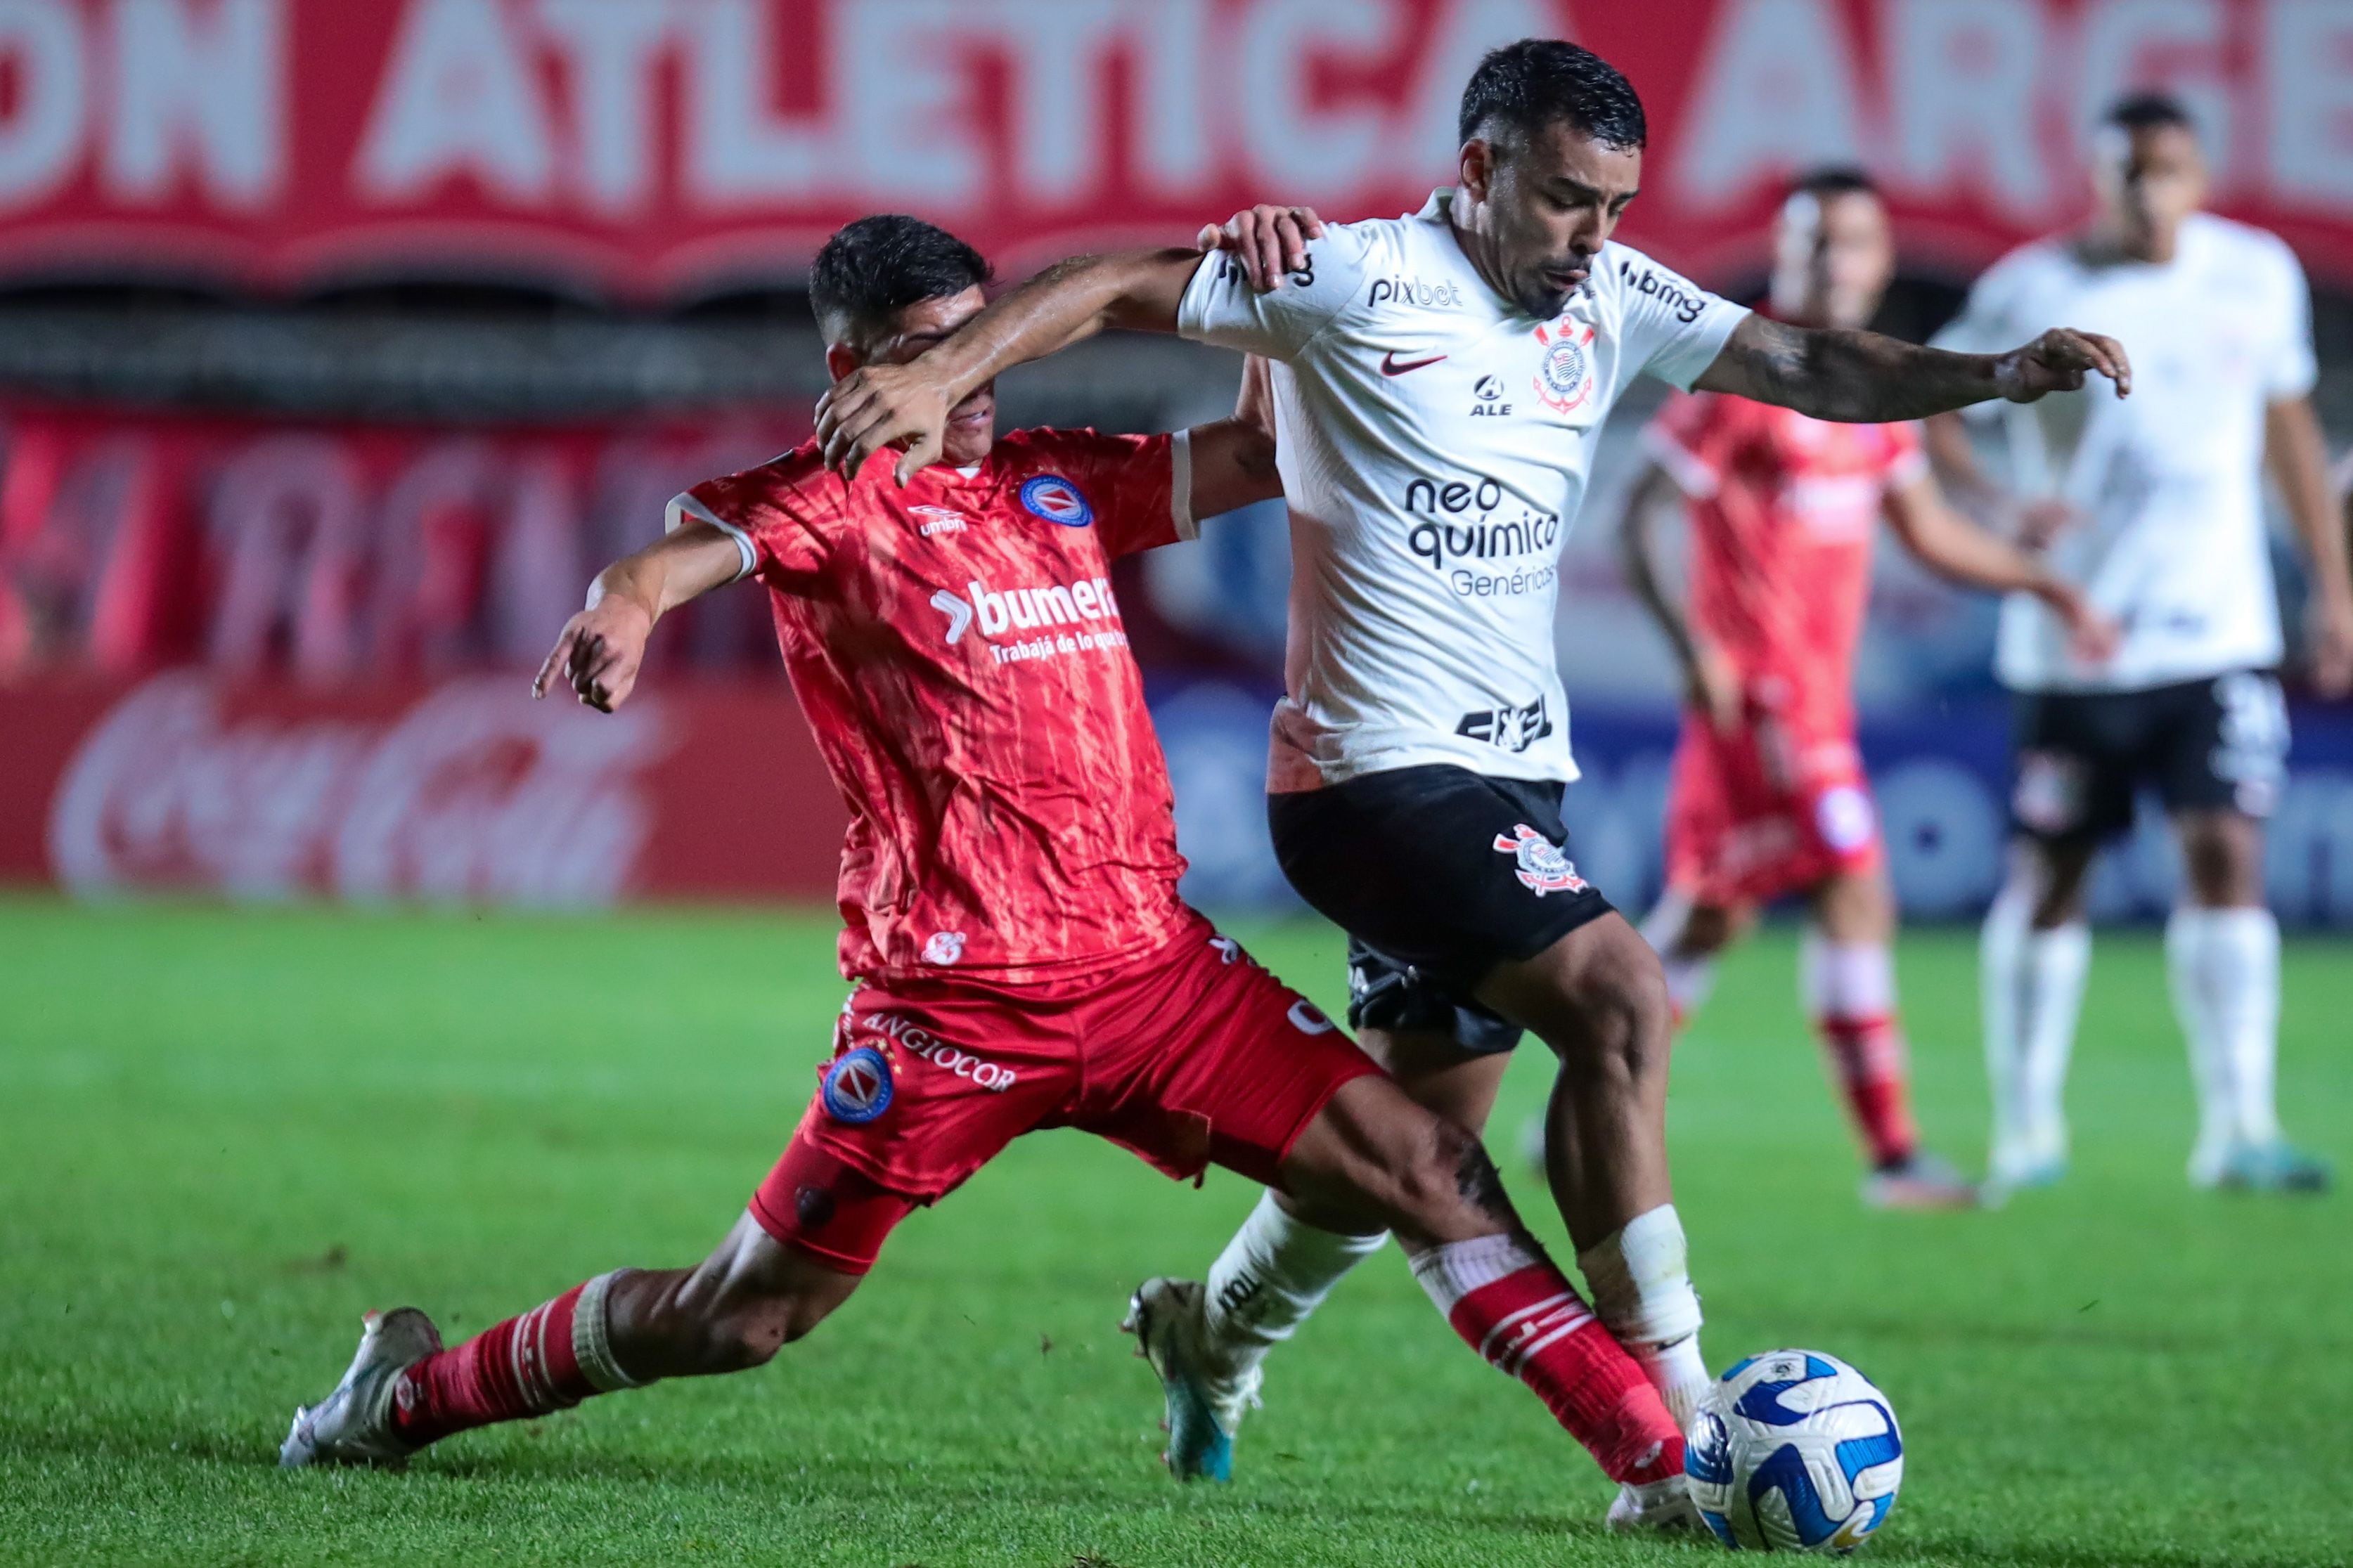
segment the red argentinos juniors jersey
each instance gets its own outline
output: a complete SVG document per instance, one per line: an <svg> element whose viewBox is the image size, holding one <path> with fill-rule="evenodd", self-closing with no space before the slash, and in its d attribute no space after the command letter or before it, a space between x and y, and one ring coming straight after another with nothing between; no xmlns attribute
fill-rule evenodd
<svg viewBox="0 0 2353 1568"><path fill-rule="evenodd" d="M1097 966L1172 938L1183 920L1170 784L1107 574L1111 559L1194 534L1186 438L1039 430L1009 434L975 470L931 466L898 488L890 451L876 456L849 485L825 468L813 442L755 469L694 486L671 510L725 528L744 552L746 572L765 584L792 684L851 814L837 893L846 924L839 952L845 975L974 973L1003 983Z"/></svg>
<svg viewBox="0 0 2353 1568"><path fill-rule="evenodd" d="M1793 718L1842 728L1852 721L1852 660L1868 594L1872 540L1888 489L1924 471L1926 459L1915 426L1834 424L1736 396L1701 392L1675 396L1645 431L1644 445L1691 500L1691 624L1729 658L1749 691Z"/></svg>

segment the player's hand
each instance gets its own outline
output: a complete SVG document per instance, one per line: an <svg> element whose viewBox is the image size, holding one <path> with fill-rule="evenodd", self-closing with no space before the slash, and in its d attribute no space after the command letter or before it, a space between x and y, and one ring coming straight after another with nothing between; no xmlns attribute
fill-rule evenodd
<svg viewBox="0 0 2353 1568"><path fill-rule="evenodd" d="M2121 642L2121 628L2115 620L2095 608L2071 584L2053 580L2040 590L2040 595L2066 626L2071 654L2077 662L2092 666L2104 665L2114 657Z"/></svg>
<svg viewBox="0 0 2353 1568"><path fill-rule="evenodd" d="M1324 224L1312 207L1261 205L1236 214L1223 226L1204 225L1196 241L1202 251L1221 250L1233 254L1241 263L1251 287L1261 293L1279 289L1285 274L1303 270L1307 264L1307 241L1323 237Z"/></svg>
<svg viewBox="0 0 2353 1568"><path fill-rule="evenodd" d="M2353 692L2353 601L2339 594L2315 600L2306 617L2311 683L2316 694L2326 700L2337 700Z"/></svg>
<svg viewBox="0 0 2353 1568"><path fill-rule="evenodd" d="M2107 337L2063 328L2052 330L2031 342L2000 358L1995 371L2000 396L2013 402L2031 403L2052 392L2081 390L2093 373L2109 377L2119 398L2130 395L2132 375L2129 359L2121 344Z"/></svg>
<svg viewBox="0 0 2353 1568"><path fill-rule="evenodd" d="M2023 548L2038 552L2046 550L2057 536L2078 521L2078 512L2069 502L2054 498L2043 498L2026 502L2016 511L2015 540Z"/></svg>
<svg viewBox="0 0 2353 1568"><path fill-rule="evenodd" d="M877 452L894 447L902 449L894 478L902 487L916 471L938 460L943 452L945 425L955 401L930 373L918 364L868 364L840 380L818 401L817 432L825 466L850 481Z"/></svg>
<svg viewBox="0 0 2353 1568"><path fill-rule="evenodd" d="M638 677L654 619L643 606L617 593L571 617L533 679L533 700L543 698L558 675L574 689L582 703L605 712L612 712L628 698Z"/></svg>
<svg viewBox="0 0 2353 1568"><path fill-rule="evenodd" d="M1686 671L1685 704L1689 710L1704 718L1717 732L1729 734L1739 728L1745 717L1745 699L1738 675L1720 651L1708 642L1694 642L1691 662Z"/></svg>

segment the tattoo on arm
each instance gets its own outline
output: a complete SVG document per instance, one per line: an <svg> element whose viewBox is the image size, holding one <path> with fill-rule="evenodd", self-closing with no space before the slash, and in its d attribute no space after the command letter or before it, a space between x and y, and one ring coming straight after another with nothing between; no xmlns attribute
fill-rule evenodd
<svg viewBox="0 0 2353 1568"><path fill-rule="evenodd" d="M1925 417L1998 396L1995 357L1962 354L1913 345L1876 333L1858 331L1801 329L1752 314L1736 330L1719 357L1696 384L1707 390L1727 392L1836 422L1880 423Z"/></svg>

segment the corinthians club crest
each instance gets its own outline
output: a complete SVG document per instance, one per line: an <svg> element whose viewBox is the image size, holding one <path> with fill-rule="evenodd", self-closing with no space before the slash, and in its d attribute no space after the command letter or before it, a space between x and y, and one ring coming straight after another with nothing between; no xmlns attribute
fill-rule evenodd
<svg viewBox="0 0 2353 1568"><path fill-rule="evenodd" d="M1558 413L1568 414L1584 406L1592 397L1595 381L1591 345L1597 333L1591 325L1565 317L1549 327L1537 326L1534 335L1546 349L1533 384L1539 400Z"/></svg>
<svg viewBox="0 0 2353 1568"><path fill-rule="evenodd" d="M1555 891L1583 892L1588 886L1562 850L1526 824L1518 824L1511 836L1497 835L1492 847L1497 851L1515 857L1515 878L1539 898Z"/></svg>

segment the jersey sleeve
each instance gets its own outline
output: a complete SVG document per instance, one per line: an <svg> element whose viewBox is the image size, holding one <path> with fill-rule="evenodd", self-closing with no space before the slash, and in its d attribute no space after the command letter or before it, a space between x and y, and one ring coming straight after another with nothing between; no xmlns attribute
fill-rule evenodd
<svg viewBox="0 0 2353 1568"><path fill-rule="evenodd" d="M1093 512L1093 525L1108 559L1119 557L1198 537L1198 522L1191 513L1190 434L1135 436L1108 435L1090 430L1028 432L1038 462L1078 485Z"/></svg>
<svg viewBox="0 0 2353 1568"><path fill-rule="evenodd" d="M1694 500L1704 500L1717 494L1729 464L1734 434L1728 400L1711 394L1683 393L1673 396L1641 431L1641 447L1660 466L1685 496Z"/></svg>
<svg viewBox="0 0 2353 1568"><path fill-rule="evenodd" d="M2273 242L2280 276L2277 332L2262 366L2265 396L2275 403L2309 395L2317 384L2318 370L2314 342L2312 298L2309 284L2300 261L2284 242Z"/></svg>
<svg viewBox="0 0 2353 1568"><path fill-rule="evenodd" d="M1751 311L1706 290L1637 252L1620 249L1602 264L1615 267L1617 289L1621 300L1621 342L1626 364L1684 391L1713 364L1735 330Z"/></svg>
<svg viewBox="0 0 2353 1568"><path fill-rule="evenodd" d="M823 569L833 531L840 516L841 482L810 454L796 453L762 467L697 484L670 502L665 531L674 531L691 520L705 522L728 534L736 544L743 562L736 581L754 574L779 585L817 576Z"/></svg>
<svg viewBox="0 0 2353 1568"><path fill-rule="evenodd" d="M1205 257L1187 287L1179 306L1177 330L1183 337L1288 362L1356 300L1367 271L1375 235L1371 225L1329 225L1322 237L1307 243L1305 267L1286 276L1281 287L1264 293L1253 289L1240 260L1223 250Z"/></svg>

